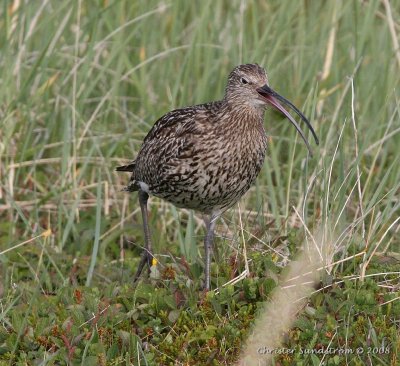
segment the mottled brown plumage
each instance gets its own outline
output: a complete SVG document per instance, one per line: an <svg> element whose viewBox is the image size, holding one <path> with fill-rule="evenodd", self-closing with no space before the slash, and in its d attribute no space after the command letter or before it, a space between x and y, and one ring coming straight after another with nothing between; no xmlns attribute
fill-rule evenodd
<svg viewBox="0 0 400 366"><path fill-rule="evenodd" d="M269 88L265 70L256 64L236 66L229 76L224 98L222 100L171 111L158 120L145 138L135 161L127 165L117 168L118 171L128 171L133 173L127 191L139 191L143 216L149 194L166 200L179 207L193 209L208 215L207 233L205 241L206 255L206 272L205 287L209 290L210 282L209 265L214 226L216 220L224 210L235 204L254 182L262 167L267 147L267 138L264 128L264 112L267 104L272 105L286 115L299 131L308 147L308 143L299 127L278 101L282 102L291 107L307 124L317 141L314 131L308 121L291 103ZM150 235L147 228L148 243L146 245L148 251L139 267L143 266L150 257Z"/></svg>

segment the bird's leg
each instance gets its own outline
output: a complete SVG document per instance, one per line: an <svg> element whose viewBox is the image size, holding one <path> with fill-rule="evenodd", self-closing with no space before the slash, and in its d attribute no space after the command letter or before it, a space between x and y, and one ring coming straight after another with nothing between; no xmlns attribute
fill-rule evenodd
<svg viewBox="0 0 400 366"><path fill-rule="evenodd" d="M139 278L144 267L147 262L149 269L151 265L151 261L153 257L152 252L152 246L150 233L148 221L148 216L147 203L149 196L145 191L139 190L138 194L141 211L142 214L143 228L145 240L145 247L134 278L134 283Z"/></svg>
<svg viewBox="0 0 400 366"><path fill-rule="evenodd" d="M212 215L207 219L205 219L206 225L206 234L204 242L205 250L205 276L204 289L208 291L209 289L210 291L210 269L211 257L213 246L214 231L216 222L218 216Z"/></svg>

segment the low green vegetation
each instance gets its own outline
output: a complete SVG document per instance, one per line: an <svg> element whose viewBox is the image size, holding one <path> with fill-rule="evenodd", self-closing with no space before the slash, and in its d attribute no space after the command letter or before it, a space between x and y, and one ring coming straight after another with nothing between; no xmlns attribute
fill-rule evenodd
<svg viewBox="0 0 400 366"><path fill-rule="evenodd" d="M47 288L38 289L28 285L9 292L8 297L13 307L8 313L0 333L2 365L28 363L34 360L46 360L47 364L119 365L124 364L171 365L230 365L238 358L241 345L246 336L262 302L267 300L276 283L268 274L280 272L271 260L258 254L251 257L252 263L251 270L253 277L222 289L218 294L198 292L194 282L188 284L184 277L185 268L166 267L160 279L141 282L133 288L130 284L118 284L114 280L102 286L100 278L92 288L78 284L63 286L47 281L47 285L53 285L54 292ZM282 347L275 350L275 365L317 365L324 356L328 365L341 365L346 356L350 365L362 365L373 359L373 364L394 365L398 356L398 325L396 321L400 316L400 304L394 288L398 282L395 266L390 265L385 274L376 273L363 283L355 276L332 282L327 277L321 282L292 328L286 335ZM75 279L85 275L83 266L68 269ZM373 263L371 272L379 271L382 265ZM227 275L233 268L228 265L221 270ZM269 349L260 349L260 354L267 353ZM191 270L185 276L191 278Z"/></svg>
<svg viewBox="0 0 400 366"><path fill-rule="evenodd" d="M320 279L292 326L282 335L280 349L259 349L260 357L273 352L273 365L398 365L400 357L400 202L400 175L398 147L400 143L400 50L400 1L221 1L217 2L161 1L4 1L0 11L0 175L0 365L233 365L237 360L254 320L275 290L286 286L280 279L304 244L319 247L325 262L319 267ZM212 292L202 292L204 226L201 216L153 198L150 204L150 220L157 262L138 284L132 283L144 240L136 195L120 192L130 176L114 173L115 166L134 158L146 133L157 118L174 108L222 98L228 73L235 65L255 61L267 69L271 86L298 106L310 119L321 140L311 159L295 130L280 114L268 111L265 124L270 140L268 155L256 185L217 223L217 246L212 266ZM241 277L246 268L245 253L250 275Z"/></svg>

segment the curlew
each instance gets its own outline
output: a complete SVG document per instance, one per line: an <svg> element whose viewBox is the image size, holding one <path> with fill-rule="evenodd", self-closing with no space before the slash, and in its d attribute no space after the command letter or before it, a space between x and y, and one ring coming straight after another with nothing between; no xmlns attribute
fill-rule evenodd
<svg viewBox="0 0 400 366"><path fill-rule="evenodd" d="M205 271L204 288L210 290L210 264L215 224L221 214L240 199L253 183L261 170L267 149L267 137L264 127L264 112L268 105L277 109L294 125L311 153L310 145L299 125L283 106L290 108L306 123L318 145L318 139L309 121L293 104L270 88L265 70L257 64L246 64L235 67L229 76L223 100L172 110L157 120L145 138L136 159L127 165L117 167L117 171L132 172L131 178L125 191L138 191L143 223L145 246L134 280L139 277L146 263L150 265L152 258L151 238L148 222L147 202L150 194L163 199L178 207L196 210L206 215L205 256Z"/></svg>

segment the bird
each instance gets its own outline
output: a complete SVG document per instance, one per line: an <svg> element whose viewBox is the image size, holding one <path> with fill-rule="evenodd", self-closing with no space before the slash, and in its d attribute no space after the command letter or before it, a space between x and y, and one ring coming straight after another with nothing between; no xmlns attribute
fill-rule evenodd
<svg viewBox="0 0 400 366"><path fill-rule="evenodd" d="M130 172L131 176L128 184L124 190L130 192L138 191L143 224L145 246L134 279L134 283L139 278L145 265L151 266L153 257L147 205L150 195L166 200L179 208L191 209L205 215L206 233L204 240L205 262L203 289L209 290L211 281L210 266L216 221L225 211L236 203L249 189L256 179L263 165L266 154L268 138L264 126L264 115L267 107L271 106L279 111L293 124L304 141L311 156L311 148L300 126L283 105L295 112L310 130L318 146L319 142L313 127L303 113L288 100L273 90L269 85L267 74L264 68L255 63L236 66L229 74L223 99L170 111L157 120L144 139L136 159L127 164L116 168L118 172Z"/></svg>

